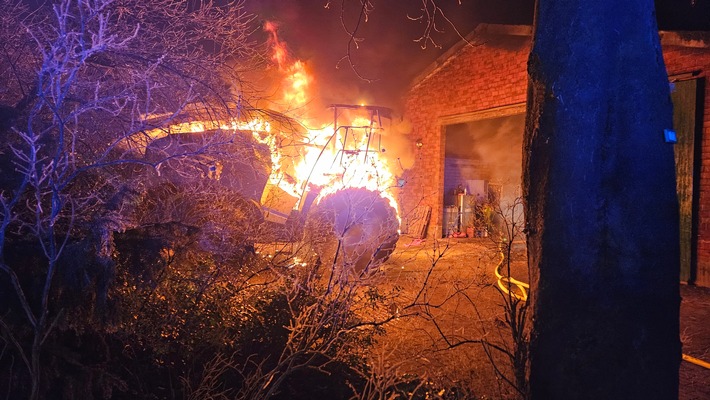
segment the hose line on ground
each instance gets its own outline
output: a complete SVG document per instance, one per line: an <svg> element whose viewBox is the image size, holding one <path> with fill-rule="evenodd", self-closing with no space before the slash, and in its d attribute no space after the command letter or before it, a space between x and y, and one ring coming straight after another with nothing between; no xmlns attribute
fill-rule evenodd
<svg viewBox="0 0 710 400"><path fill-rule="evenodd" d="M688 355L683 353L682 355L682 359L686 361L708 369L710 369L710 363L709 363L705 361Z"/></svg>
<svg viewBox="0 0 710 400"><path fill-rule="evenodd" d="M495 272L498 287L504 292L517 299L523 301L527 301L528 295L529 284L517 280L509 275L507 276L502 275L500 271L504 264L506 258L504 252L500 251L500 260L495 268ZM710 363L700 359L690 356L686 354L682 354L682 359L686 361L710 370ZM514 286L518 289L510 290L511 286Z"/></svg>
<svg viewBox="0 0 710 400"><path fill-rule="evenodd" d="M529 284L512 278L510 275L506 276L502 275L500 271L504 264L506 258L504 253L501 250L500 255L500 260L495 269L495 273L497 280L498 287L504 292L519 300L527 301L528 295ZM511 286L517 287L517 291L510 291Z"/></svg>

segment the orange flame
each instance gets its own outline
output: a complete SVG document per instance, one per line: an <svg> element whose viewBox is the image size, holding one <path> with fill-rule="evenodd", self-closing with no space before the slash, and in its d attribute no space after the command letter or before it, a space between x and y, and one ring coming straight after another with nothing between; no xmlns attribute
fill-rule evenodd
<svg viewBox="0 0 710 400"><path fill-rule="evenodd" d="M363 188L379 192L399 214L399 208L392 191L396 184L396 178L379 148L373 148L369 142L373 134L379 134L383 127L373 124L374 120L356 114L352 120L346 122L350 129L334 131L337 127L324 125L316 129L310 129L300 146L299 158L288 165L284 165L282 152L273 136L285 136L280 132L270 132L267 137L255 133L255 138L269 145L272 151L273 171L269 182L278 186L287 193L299 197L307 191L309 184L322 187L320 198L344 188L350 187ZM313 79L302 60L292 60L285 43L281 41L278 35L278 26L272 22L265 22L264 29L270 34L269 43L273 49L272 58L282 73L282 98L289 109L305 106L309 99L308 92Z"/></svg>
<svg viewBox="0 0 710 400"><path fill-rule="evenodd" d="M291 109L303 107L307 103L309 86L313 79L306 69L306 65L300 59L292 62L286 44L280 40L277 32L278 28L277 24L267 21L264 25L264 30L269 33L269 43L273 50L272 59L278 67L279 71L284 74L282 93L282 98L287 109Z"/></svg>
<svg viewBox="0 0 710 400"><path fill-rule="evenodd" d="M343 123L348 128L340 129L331 124L322 124L320 128L308 129L306 134L300 136L274 128L268 121L257 118L250 121L231 121L220 124L198 121L171 126L171 133L196 132L215 129L250 131L255 140L270 147L272 171L268 182L294 198L294 209L300 206L298 201L309 189L309 184L321 187L320 198L326 195L348 187L361 188L379 192L397 212L399 219L399 208L392 191L396 186L396 178L381 149L373 141L373 137L381 134L383 130L372 117L366 118L367 109L363 106L361 113L354 109L351 116L343 115ZM277 35L278 26L272 22L266 22L263 27L270 34L269 41L273 49L272 58L282 75L282 96L287 110L305 106L310 99L308 93L313 79L302 60L292 60L285 45ZM261 202L272 192L268 187Z"/></svg>
<svg viewBox="0 0 710 400"><path fill-rule="evenodd" d="M272 58L277 64L280 70L286 64L288 55L287 49L284 43L280 41L277 32L279 26L275 23L267 20L264 24L264 30L269 33L269 37L268 42L273 49L273 53Z"/></svg>
<svg viewBox="0 0 710 400"><path fill-rule="evenodd" d="M309 182L325 188L321 191L321 197L347 187L364 188L381 193L397 211L396 201L390 191L395 185L396 179L387 162L381 155L381 149L368 145L368 141L380 127L372 125L369 119L361 116L353 119L349 126L356 127L348 130L347 137L341 130L334 134L331 130L310 130L310 139L319 146L308 148L303 159L296 167L296 176L300 179L308 179ZM325 144L329 138L331 143Z"/></svg>

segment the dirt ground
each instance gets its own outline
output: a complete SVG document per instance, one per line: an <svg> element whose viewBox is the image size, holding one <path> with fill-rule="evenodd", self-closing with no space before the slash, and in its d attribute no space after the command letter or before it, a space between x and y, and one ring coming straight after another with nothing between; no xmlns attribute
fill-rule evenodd
<svg viewBox="0 0 710 400"><path fill-rule="evenodd" d="M496 244L489 239L456 239L420 242L404 237L398 243L396 250L384 266L387 285L400 290L398 305L403 316L416 313L417 317L400 319L386 328L387 334L380 342L380 350L391 369L396 365L396 371L384 371L380 373L413 374L423 377L435 387L451 391L453 387L467 392L458 394L458 398L497 399L517 399L513 386L504 381L513 377L509 362L504 352L512 349L503 311L504 299L496 287L494 269L500 260ZM515 261L511 266L511 275L521 280L527 280L523 246L515 244ZM482 341L493 345L484 348ZM503 373L497 375L495 369ZM414 302L417 306L409 307Z"/></svg>
<svg viewBox="0 0 710 400"><path fill-rule="evenodd" d="M680 334L683 345L683 353L710 363L710 288L699 287L686 285L681 285L681 330ZM686 361L682 361L680 371L680 400L705 400L710 399L710 370Z"/></svg>
<svg viewBox="0 0 710 400"><path fill-rule="evenodd" d="M515 390L504 380L512 375L504 352L484 348L480 342L484 340L503 349L511 350L511 342L503 310L504 302L500 292L495 285L494 269L499 260L495 245L490 239L446 239L436 242L430 240L419 242L407 237L402 237L394 253L383 267L389 287L401 291L400 312L404 315L415 310L421 318L403 318L388 327L386 336L380 343L378 354L389 362L381 364L395 374L416 373L441 388L466 387L473 389L468 395L480 399L515 399ZM684 353L710 362L710 288L681 285L681 337ZM683 360L680 371L680 400L710 399L710 370ZM528 281L524 245L515 243L510 275L522 281ZM413 302L427 306L406 307ZM496 378L495 367L504 374Z"/></svg>

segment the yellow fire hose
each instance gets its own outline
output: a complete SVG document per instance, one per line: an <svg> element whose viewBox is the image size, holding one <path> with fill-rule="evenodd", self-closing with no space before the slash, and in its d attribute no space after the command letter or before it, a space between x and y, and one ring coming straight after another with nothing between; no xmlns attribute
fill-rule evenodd
<svg viewBox="0 0 710 400"><path fill-rule="evenodd" d="M529 284L523 282L509 276L502 275L500 271L504 264L505 258L505 254L500 251L500 260L495 269L495 273L497 280L498 287L504 292L519 300L527 301L528 297L527 291L529 288ZM511 286L517 287L517 291L510 291Z"/></svg>
<svg viewBox="0 0 710 400"><path fill-rule="evenodd" d="M686 354L682 354L682 359L688 362L698 365L707 369L710 369L710 363L707 362L703 360L690 356Z"/></svg>
<svg viewBox="0 0 710 400"><path fill-rule="evenodd" d="M511 277L502 275L500 271L504 264L505 258L505 254L500 251L500 260L495 269L495 273L498 287L504 292L521 301L527 301L528 297L529 284L522 282ZM686 354L682 354L682 359L686 361L710 370L710 363L700 359L690 356ZM514 286L518 289L510 290L511 286Z"/></svg>

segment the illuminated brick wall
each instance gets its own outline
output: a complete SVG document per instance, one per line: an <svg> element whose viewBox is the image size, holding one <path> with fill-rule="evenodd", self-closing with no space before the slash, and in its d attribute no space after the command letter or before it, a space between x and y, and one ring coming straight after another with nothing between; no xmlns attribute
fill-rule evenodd
<svg viewBox="0 0 710 400"><path fill-rule="evenodd" d="M525 103L527 84L526 62L530 44L529 27L513 27L515 35L491 35L483 33L474 36L472 45L452 49L438 60L434 66L420 75L405 99L405 114L412 124L412 143L421 138L422 146L418 151L414 167L406 173L407 183L403 190L400 202L405 220L409 212L418 205L427 205L433 207L428 232L429 236L441 231L443 210L444 150L443 144L444 121L448 117L491 110L502 106Z"/></svg>

